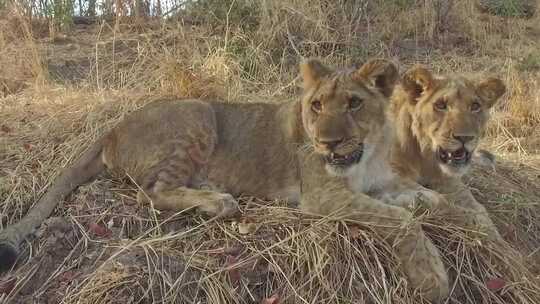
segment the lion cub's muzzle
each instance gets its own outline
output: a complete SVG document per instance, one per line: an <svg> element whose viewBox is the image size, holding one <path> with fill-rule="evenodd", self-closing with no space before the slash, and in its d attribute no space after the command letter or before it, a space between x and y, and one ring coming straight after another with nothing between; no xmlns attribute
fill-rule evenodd
<svg viewBox="0 0 540 304"><path fill-rule="evenodd" d="M360 144L357 149L347 154L343 155L333 152L332 152L325 157L327 164L338 167L347 167L357 163L361 160L364 151L362 143Z"/></svg>
<svg viewBox="0 0 540 304"><path fill-rule="evenodd" d="M455 166L463 166L467 165L470 161L472 153L468 151L464 146L458 149L453 151L449 151L439 147L437 153L439 161L446 165Z"/></svg>
<svg viewBox="0 0 540 304"><path fill-rule="evenodd" d="M454 141L458 147L457 149L453 148L444 148L439 146L436 152L438 160L442 163L446 165L457 167L467 166L470 162L476 145L474 139L476 138L472 136L453 136Z"/></svg>

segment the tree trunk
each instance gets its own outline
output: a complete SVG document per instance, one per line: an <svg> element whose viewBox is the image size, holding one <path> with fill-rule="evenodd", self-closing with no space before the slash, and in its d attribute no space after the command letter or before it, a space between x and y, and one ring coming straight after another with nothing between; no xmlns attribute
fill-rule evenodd
<svg viewBox="0 0 540 304"><path fill-rule="evenodd" d="M115 17L116 15L115 22L115 31L117 31L119 30L119 26L122 16L125 14L124 9L125 9L123 4L122 1L123 0L115 0Z"/></svg>
<svg viewBox="0 0 540 304"><path fill-rule="evenodd" d="M96 0L89 0L88 3L88 5L87 16L94 17L96 16Z"/></svg>
<svg viewBox="0 0 540 304"><path fill-rule="evenodd" d="M148 8L147 2L146 2L143 0L134 0L134 4L135 14L136 18L138 19L142 17L144 18L145 17L148 15L147 10L148 12L147 6Z"/></svg>
<svg viewBox="0 0 540 304"><path fill-rule="evenodd" d="M114 1L112 0L104 0L103 3L103 7L102 16L107 18L111 18L114 17L114 11L113 7ZM94 0L89 0L92 1L96 1Z"/></svg>
<svg viewBox="0 0 540 304"><path fill-rule="evenodd" d="M155 15L159 17L161 17L162 13L161 0L156 0Z"/></svg>

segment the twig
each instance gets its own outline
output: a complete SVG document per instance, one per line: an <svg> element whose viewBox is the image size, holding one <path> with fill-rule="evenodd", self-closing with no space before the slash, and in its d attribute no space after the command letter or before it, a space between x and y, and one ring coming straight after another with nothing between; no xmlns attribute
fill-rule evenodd
<svg viewBox="0 0 540 304"><path fill-rule="evenodd" d="M288 24L288 20L286 23L287 38L292 48L298 56L302 59L306 58L303 56L302 55L297 48L292 38L292 36L289 29Z"/></svg>

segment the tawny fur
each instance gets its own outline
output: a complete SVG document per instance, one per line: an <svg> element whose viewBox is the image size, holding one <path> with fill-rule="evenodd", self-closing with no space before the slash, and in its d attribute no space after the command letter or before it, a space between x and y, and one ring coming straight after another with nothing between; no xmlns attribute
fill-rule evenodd
<svg viewBox="0 0 540 304"><path fill-rule="evenodd" d="M461 177L470 168L470 162L458 167L447 166L442 164L437 156L439 147L450 150L465 147L472 155L477 154L487 159L490 153L476 150L489 118L489 112L491 108L505 92L505 85L497 78L488 78L473 80L459 75L449 76L434 76L427 68L416 66L407 71L394 91L389 110L389 120L393 121L396 131L396 140L392 149L392 165L400 174L444 195L448 201L454 204L455 210L464 213L462 219L494 240L503 241L483 205L477 202L469 190L461 181ZM445 103L447 108L443 110L437 108L437 102ZM464 144L457 138L466 136L467 140Z"/></svg>
<svg viewBox="0 0 540 304"><path fill-rule="evenodd" d="M412 221L412 214L404 208L385 203L375 198L391 202L402 195L412 201L417 194L427 194L427 200L436 205L443 199L415 183L400 178L390 170L389 154L393 131L384 116L397 76L397 68L385 60L373 60L356 69L334 71L315 60L308 60L301 65L301 72L304 83L304 94L300 100L282 104L253 103L249 104L231 104L193 100L175 100L152 103L128 117L88 150L74 166L66 169L28 216L0 233L0 255L9 258L0 261L8 268L16 257L19 243L48 217L57 204L80 184L94 177L105 168L122 175L129 174L141 188L137 198L141 203L151 201L157 209L182 210L193 207L212 215L227 216L237 212L236 195L242 194L272 199L278 198L300 203L300 208L308 213L373 224L375 231L393 244L403 270L413 288L418 289L428 299L439 302L449 294L448 279L437 249L424 234L419 223ZM365 154L356 164L343 168L333 167L326 157L332 153L347 155L359 150L362 146Z"/></svg>

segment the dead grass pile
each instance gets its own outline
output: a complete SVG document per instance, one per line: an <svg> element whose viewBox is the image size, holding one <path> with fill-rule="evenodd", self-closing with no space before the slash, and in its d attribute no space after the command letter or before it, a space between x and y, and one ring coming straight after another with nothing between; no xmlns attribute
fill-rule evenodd
<svg viewBox="0 0 540 304"><path fill-rule="evenodd" d="M269 203L246 199L242 204L242 218L226 221L211 221L184 213L158 212L133 205L135 192L124 184L99 181L85 187L63 208L67 219L52 218L41 232L34 248L28 252L33 262L22 266L14 274L18 279L12 293L3 300L24 303L32 298L44 301L61 300L65 303L264 303L270 299L279 299L279 303L426 303L408 289L407 282L397 269L391 249L365 225L344 224L326 219L308 218L278 202ZM529 266L508 252L483 240L472 237L470 232L443 223L441 218L424 216L417 219L426 223L426 228L440 248L454 282L451 303L537 303L540 299L540 287ZM106 199L95 196L107 187L121 188Z"/></svg>
<svg viewBox="0 0 540 304"><path fill-rule="evenodd" d="M18 92L29 85L41 85L47 80L47 72L42 53L35 41L32 35L32 29L30 25L14 6L9 6L8 8L0 12L0 65L1 69L0 76L0 97L10 94Z"/></svg>
<svg viewBox="0 0 540 304"><path fill-rule="evenodd" d="M57 169L65 166L73 160L80 148L96 140L103 130L108 129L124 115L143 103L151 101L155 97L141 98L114 92L106 95L88 91L74 90L59 87L29 91L24 95L11 95L3 99L0 108L1 135L0 140L0 167L2 172L0 176L2 192L0 196L2 202L2 227L15 221L23 215L30 206L28 203L33 201L43 193L40 185L45 186ZM112 102L107 96L116 96L116 101Z"/></svg>
<svg viewBox="0 0 540 304"><path fill-rule="evenodd" d="M212 5L192 8L163 23L149 23L147 28L122 24L117 28L104 22L94 27L75 29L62 41L36 37L29 28L18 34L14 19L0 18L0 79L17 80L30 85L25 91L8 90L0 100L0 229L20 219L43 192L61 168L70 163L87 146L128 113L161 96L220 98L229 101L277 100L292 98L298 89L296 85L297 64L301 56L321 56L327 63L340 66L360 62L373 55L393 58L408 65L414 62L428 63L436 72L475 72L496 74L505 79L510 92L495 112L488 134L487 146L502 157L495 171L477 167L467 180L477 198L489 209L505 238L525 255L521 257L435 215L418 216L442 253L454 283L450 303L540 303L540 198L538 149L540 106L538 88L540 17L517 20L477 13L469 1L457 1L444 33L435 32L433 12L420 1L235 1L198 1ZM135 191L128 182L103 178L81 188L56 210L58 217L48 221L25 250L26 258L16 270L0 280L0 302L18 303L41 302L85 303L267 303L331 303L422 303L397 268L391 249L362 223L348 225L327 219L305 217L281 202L262 202L245 197L240 218L224 221L207 221L196 215L161 212L134 204ZM52 79L47 85L34 85L38 79ZM71 73L75 67L81 69L75 82Z"/></svg>
<svg viewBox="0 0 540 304"><path fill-rule="evenodd" d="M537 266L540 266L540 226L537 221L540 216L540 202L539 198L540 192L540 160L537 156L526 158L520 157L518 153L507 155L504 160L499 159L496 168L477 167L470 175L466 177L466 181L476 198L488 208L491 216L497 224L502 235L515 247L520 249L535 261Z"/></svg>
<svg viewBox="0 0 540 304"><path fill-rule="evenodd" d="M106 34L98 37L95 47L95 58L92 62L88 81L98 88L112 89L143 89L153 92L183 97L196 97L211 98L224 97L230 95L239 95L242 83L238 77L239 73L236 61L220 48L202 45L200 39L206 35L205 31L180 29L172 27L141 34L129 32L125 34L119 33Z"/></svg>
<svg viewBox="0 0 540 304"><path fill-rule="evenodd" d="M538 73L531 75L525 75L516 71L513 67L507 75L508 90L507 97L494 113L494 118L488 129L488 135L495 144L497 151L502 152L507 151L514 152L518 152L522 154L537 154L540 150L540 135L538 127L540 123L540 96L538 92L540 85L538 81Z"/></svg>
<svg viewBox="0 0 540 304"><path fill-rule="evenodd" d="M265 299L278 298L280 303L353 303L426 303L409 291L406 280L397 272L391 249L365 227L346 225L325 219L311 219L303 217L294 210L275 204L271 206L252 201L244 202L243 217L237 221L215 222L179 214L162 213L157 224L140 210L138 216L131 206L116 195L107 210L90 200L92 196L80 195L68 210L70 220L61 225L47 225L48 236L40 239L44 245L34 259L40 262L23 266L17 273L22 280L15 288L19 293L9 300L27 302L32 297L43 300L61 299L66 303L156 303L264 303ZM469 238L467 233L449 225L433 230L433 235L445 256L445 261L455 282L450 303L536 303L540 298L540 291L537 280L519 259L498 248ZM149 228L139 230L137 239L126 239L126 227L137 221L145 221ZM75 203L87 204L96 208L92 213L74 207ZM97 222L103 229L108 233L102 233L91 225ZM44 268L53 275L43 277Z"/></svg>

